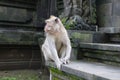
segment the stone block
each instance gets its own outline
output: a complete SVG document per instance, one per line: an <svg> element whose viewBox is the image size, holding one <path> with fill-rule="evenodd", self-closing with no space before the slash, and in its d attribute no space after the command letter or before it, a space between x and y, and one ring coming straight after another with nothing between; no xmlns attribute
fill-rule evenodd
<svg viewBox="0 0 120 80"><path fill-rule="evenodd" d="M98 18L99 18L98 23L99 27L112 27L112 23L113 19L112 21L112 16L107 16L99 15Z"/></svg>
<svg viewBox="0 0 120 80"><path fill-rule="evenodd" d="M81 58L88 61L92 61L104 63L112 65L119 66L120 64L120 58L119 60L120 54L120 45L114 44L105 44L91 43L81 43L80 46L80 52L77 54L80 55L82 54L83 57Z"/></svg>
<svg viewBox="0 0 120 80"><path fill-rule="evenodd" d="M27 31L15 30L9 31L11 30L0 30L0 44L10 44L23 45L38 45L38 38L43 38L43 35L42 33L43 32L39 33L32 31Z"/></svg>
<svg viewBox="0 0 120 80"><path fill-rule="evenodd" d="M120 45L118 44L111 44L97 43L80 43L79 47L81 48L94 49L100 50L113 51L118 51L119 53L120 49Z"/></svg>
<svg viewBox="0 0 120 80"><path fill-rule="evenodd" d="M97 13L99 17L99 15L108 16L108 15L111 16L112 14L112 3L109 3L105 4L101 4L101 5L97 7Z"/></svg>
<svg viewBox="0 0 120 80"><path fill-rule="evenodd" d="M104 27L99 29L101 33L102 32L110 34L120 33L120 27Z"/></svg>
<svg viewBox="0 0 120 80"><path fill-rule="evenodd" d="M110 27L120 27L120 16L118 16L114 15L113 17L112 15L112 26Z"/></svg>
<svg viewBox="0 0 120 80"><path fill-rule="evenodd" d="M114 1L112 0L96 0L97 6L101 5L102 4L112 3Z"/></svg>
<svg viewBox="0 0 120 80"><path fill-rule="evenodd" d="M25 23L27 19L27 10L26 9L14 8L10 7L6 7L0 6L0 20L2 21L6 21L19 22L24 22Z"/></svg>
<svg viewBox="0 0 120 80"><path fill-rule="evenodd" d="M73 43L73 46L75 46L79 44L80 42L87 43L93 43L91 42L95 43L106 42L105 35L102 33L97 32L85 31L69 30L68 32L72 43Z"/></svg>
<svg viewBox="0 0 120 80"><path fill-rule="evenodd" d="M115 0L113 4L113 15L116 16L120 16L120 1L119 0Z"/></svg>
<svg viewBox="0 0 120 80"><path fill-rule="evenodd" d="M77 60L77 57L79 52L77 47L72 47L71 56L70 55L70 60ZM80 55L79 57L81 57Z"/></svg>
<svg viewBox="0 0 120 80"><path fill-rule="evenodd" d="M108 61L109 62L115 62L119 64L120 64L120 60L119 56L120 58L120 53L119 52L109 51L96 50L88 49L81 49L82 53L85 59L87 56L87 58L91 58L92 60L92 58L98 60L98 61L101 60L100 62Z"/></svg>
<svg viewBox="0 0 120 80"><path fill-rule="evenodd" d="M118 43L119 45L120 41L120 34L113 34L115 35L110 35L110 41L113 43Z"/></svg>

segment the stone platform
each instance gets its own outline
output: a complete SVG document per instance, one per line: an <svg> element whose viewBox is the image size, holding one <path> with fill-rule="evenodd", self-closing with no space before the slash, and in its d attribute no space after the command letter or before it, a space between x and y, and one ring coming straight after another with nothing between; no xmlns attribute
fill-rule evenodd
<svg viewBox="0 0 120 80"><path fill-rule="evenodd" d="M120 67L117 67L104 64L100 63L93 62L79 61L71 61L70 64L64 65L62 65L61 70L62 71L66 73L68 73L74 75L81 78L84 78L79 80L85 80L83 79L88 80L120 80ZM56 68L55 64L53 62L49 62L47 63L46 64L46 65L52 67ZM68 80L66 79L59 79L62 80Z"/></svg>

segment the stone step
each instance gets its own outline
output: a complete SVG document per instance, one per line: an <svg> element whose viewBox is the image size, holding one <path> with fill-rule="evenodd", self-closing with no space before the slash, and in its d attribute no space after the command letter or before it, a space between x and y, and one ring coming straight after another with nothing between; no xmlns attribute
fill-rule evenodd
<svg viewBox="0 0 120 80"><path fill-rule="evenodd" d="M100 31L105 33L112 34L120 33L120 27L104 27L99 29Z"/></svg>
<svg viewBox="0 0 120 80"><path fill-rule="evenodd" d="M117 67L104 64L100 63L93 62L79 61L71 61L70 64L64 65L63 64L61 68L61 72L62 70L64 75L65 73L67 74L71 74L76 76L80 78L83 78L81 79L76 79L79 80L120 80L120 67ZM51 73L52 73L56 70L56 72L58 72L57 71L55 64L53 62L49 62L47 63L46 64L46 65L51 67L54 68L55 68L55 70L53 72L52 71L51 69ZM55 73L57 74L55 77L57 77L62 78L59 80L70 80L68 79L63 79L63 77L61 76L62 77L58 77L63 74L61 73L60 72L60 71L58 71L59 73ZM53 74L53 77L55 76ZM65 76L64 78L66 78Z"/></svg>
<svg viewBox="0 0 120 80"><path fill-rule="evenodd" d="M120 66L120 45L114 44L108 44L94 43L80 43L79 48L80 46L80 49L78 53L79 57L80 56L79 60L81 58L88 61L92 61L104 63L112 65Z"/></svg>
<svg viewBox="0 0 120 80"><path fill-rule="evenodd" d="M112 44L100 43L80 43L79 47L82 48L95 49L101 50L114 51L120 51L120 45L116 44Z"/></svg>
<svg viewBox="0 0 120 80"><path fill-rule="evenodd" d="M120 38L114 37L110 39L110 41L116 43L120 43Z"/></svg>
<svg viewBox="0 0 120 80"><path fill-rule="evenodd" d="M120 44L120 34L110 34L108 35L110 39L110 42L118 44Z"/></svg>

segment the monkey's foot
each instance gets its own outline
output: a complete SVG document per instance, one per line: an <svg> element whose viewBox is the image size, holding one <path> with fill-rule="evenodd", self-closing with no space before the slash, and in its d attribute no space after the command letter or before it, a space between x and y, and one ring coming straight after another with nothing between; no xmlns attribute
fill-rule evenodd
<svg viewBox="0 0 120 80"><path fill-rule="evenodd" d="M56 62L56 65L59 70L61 69L62 62Z"/></svg>

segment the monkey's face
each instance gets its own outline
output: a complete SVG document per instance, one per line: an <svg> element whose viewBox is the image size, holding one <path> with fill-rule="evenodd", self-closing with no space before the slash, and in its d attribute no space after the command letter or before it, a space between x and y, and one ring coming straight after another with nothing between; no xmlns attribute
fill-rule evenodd
<svg viewBox="0 0 120 80"><path fill-rule="evenodd" d="M58 32L60 27L59 22L59 18L55 17L56 16L51 16L49 19L45 20L46 24L45 29L44 27L45 32L49 33L53 33Z"/></svg>

